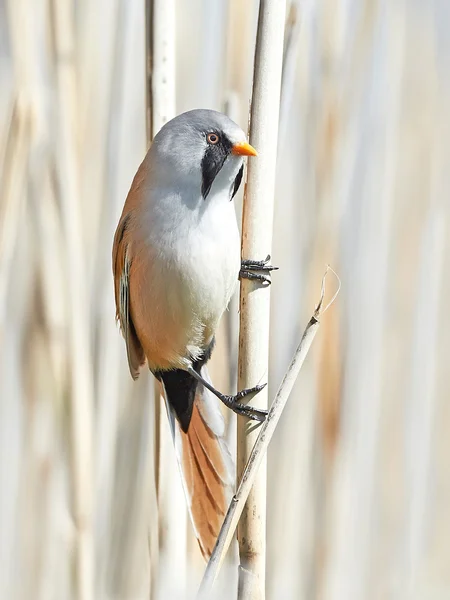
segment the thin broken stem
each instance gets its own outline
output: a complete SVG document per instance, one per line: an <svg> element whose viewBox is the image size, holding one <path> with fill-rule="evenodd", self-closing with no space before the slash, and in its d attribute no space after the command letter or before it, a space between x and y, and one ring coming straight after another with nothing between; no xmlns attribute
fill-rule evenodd
<svg viewBox="0 0 450 600"><path fill-rule="evenodd" d="M251 489L259 468L283 411L320 324L319 317L326 312L335 300L340 290L340 281L335 271L328 266L322 279L320 299L314 312L306 327L302 337L269 411L267 418L260 428L258 437L251 452L236 493L232 499L215 546L207 566L200 588L198 598L204 598L210 592L218 573L235 531L249 493ZM326 289L325 282L329 270L336 276L338 283L337 290L329 302L323 306Z"/></svg>

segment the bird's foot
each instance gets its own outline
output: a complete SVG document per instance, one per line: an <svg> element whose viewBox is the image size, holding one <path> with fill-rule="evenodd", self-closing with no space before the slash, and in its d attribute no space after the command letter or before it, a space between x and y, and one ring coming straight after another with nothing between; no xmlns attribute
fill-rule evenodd
<svg viewBox="0 0 450 600"><path fill-rule="evenodd" d="M239 401L246 396L250 394L255 394L261 391L267 384L259 385L254 387L242 390L233 396L221 394L217 394L220 400L235 413L260 422L264 421L269 411L262 409L258 409L251 406L240 403Z"/></svg>
<svg viewBox="0 0 450 600"><path fill-rule="evenodd" d="M251 280L256 280L264 284L270 285L271 283L270 272L279 268L269 264L270 259L270 255L268 255L265 260L261 260L243 259L241 263L241 267L239 275L239 278L245 278Z"/></svg>
<svg viewBox="0 0 450 600"><path fill-rule="evenodd" d="M188 367L187 371L208 390L209 390L229 408L237 414L245 416L251 419L256 420L261 422L264 421L269 411L262 409L258 409L239 402L241 400L249 394L257 394L267 385L265 384L242 390L235 395L226 395L216 390L210 382L206 380L192 367Z"/></svg>

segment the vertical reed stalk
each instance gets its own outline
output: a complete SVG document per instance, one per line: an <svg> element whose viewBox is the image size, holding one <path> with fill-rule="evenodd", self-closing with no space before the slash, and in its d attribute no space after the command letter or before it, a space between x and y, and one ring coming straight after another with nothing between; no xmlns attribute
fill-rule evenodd
<svg viewBox="0 0 450 600"><path fill-rule="evenodd" d="M152 74L153 60L153 42L154 38L153 31L154 0L146 0L145 7L145 70L146 80L145 84L146 98L146 138L147 150L150 146L153 138L153 116L152 112L153 104ZM156 500L159 510L159 472L161 452L160 451L160 438L161 404L159 388L157 381L153 381L153 423L154 441L153 445L154 457L154 477ZM159 552L159 534L158 530L159 526L159 513L157 517L150 520L149 527L150 576L150 599L154 598L156 593Z"/></svg>
<svg viewBox="0 0 450 600"><path fill-rule="evenodd" d="M257 159L249 161L247 187L243 210L242 243L242 258L263 259L271 252L279 112L285 18L285 2L274 0L260 0L255 57L250 130L250 143L257 148L259 154ZM247 388L267 380L268 373L269 343L270 291L252 281L243 280L241 284L238 389ZM238 530L240 564L238 598L242 600L261 600L265 598L266 479L266 465L263 464L255 481L242 514ZM258 434L254 424L238 418L237 475L240 480ZM257 397L257 406L267 407L267 387Z"/></svg>
<svg viewBox="0 0 450 600"><path fill-rule="evenodd" d="M76 135L76 78L74 61L75 51L72 11L73 7L71 0L56 0L53 5L58 96L58 129L59 133L56 157L57 168L60 174L59 183L61 191L61 209L66 245L69 309L69 319L71 366L70 399L72 508L75 527L75 556L76 600L93 600L94 558L92 522L93 500L92 445L93 435L93 384L89 326L89 311L86 284L86 266L80 203Z"/></svg>
<svg viewBox="0 0 450 600"><path fill-rule="evenodd" d="M175 116L175 5L174 0L146 0L146 113L147 147L149 147L155 135L166 122ZM159 475L160 417L161 419L159 385L155 385L155 462L155 474L157 491L159 487Z"/></svg>
<svg viewBox="0 0 450 600"><path fill-rule="evenodd" d="M147 143L149 147L154 137L165 123L175 116L175 32L175 0L146 0L146 97ZM186 518L185 503L181 484L178 480L177 469L167 468L167 463L170 459L167 453L173 453L171 437L165 414L161 409L160 388L155 380L154 393L155 417L154 421L155 441L155 482L159 513L159 530L163 537L159 541L159 548L165 555L168 551L180 570L178 574L177 585L184 586L185 576L181 573L186 556ZM157 572L154 553L157 548L151 547L153 578ZM166 566L163 561L163 573ZM166 468L161 468L165 462Z"/></svg>
<svg viewBox="0 0 450 600"><path fill-rule="evenodd" d="M160 129L166 122L175 116L175 0L146 0L146 39L147 107L147 140L149 144Z"/></svg>

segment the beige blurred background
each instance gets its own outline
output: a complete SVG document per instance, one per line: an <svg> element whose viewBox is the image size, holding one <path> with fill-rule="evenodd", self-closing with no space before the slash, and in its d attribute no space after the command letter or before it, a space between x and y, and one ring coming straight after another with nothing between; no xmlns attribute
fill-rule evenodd
<svg viewBox="0 0 450 600"><path fill-rule="evenodd" d="M272 398L319 296L321 277L328 262L339 274L343 285L337 301L327 314L270 447L268 462L268 512L267 597L272 600L442 600L450 598L450 322L448 314L450 303L450 4L444 0L289 0L281 105L277 188L272 262L281 268L273 276L269 387ZM155 426L160 417L149 376L130 382L123 341L115 324L110 257L113 233L134 172L145 153L144 0L0 0L0 598L6 600L131 600L192 597L204 567L188 522L166 424L161 420L161 461L155 463ZM225 110L245 129L247 124L258 4L256 0L176 0L176 113L199 106ZM225 317L214 361L213 380L223 388L235 388L238 316L236 299ZM236 597L235 548L216 589L219 598ZM235 420L230 418L230 441L235 440ZM86 575L86 588L80 590L80 571ZM161 500L158 512L155 479Z"/></svg>

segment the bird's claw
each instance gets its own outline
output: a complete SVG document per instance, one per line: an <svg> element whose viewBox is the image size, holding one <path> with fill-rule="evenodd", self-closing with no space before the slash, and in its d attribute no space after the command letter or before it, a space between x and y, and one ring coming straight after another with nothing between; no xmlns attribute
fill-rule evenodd
<svg viewBox="0 0 450 600"><path fill-rule="evenodd" d="M239 277L258 281L264 284L271 285L271 277L259 271L267 272L269 275L271 271L279 269L278 268L269 264L270 259L270 255L268 255L265 260L242 259Z"/></svg>
<svg viewBox="0 0 450 600"><path fill-rule="evenodd" d="M264 388L266 384L258 385L252 388L245 389L232 396L225 396L222 399L226 406L235 412L235 413L260 422L264 421L268 413L268 411L264 409L258 409L251 406L240 403L239 400L240 400L249 394L256 394Z"/></svg>

